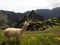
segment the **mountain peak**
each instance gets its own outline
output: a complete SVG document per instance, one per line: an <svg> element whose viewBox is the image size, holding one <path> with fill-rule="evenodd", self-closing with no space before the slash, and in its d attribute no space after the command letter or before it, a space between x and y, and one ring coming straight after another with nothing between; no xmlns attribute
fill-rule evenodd
<svg viewBox="0 0 60 45"><path fill-rule="evenodd" d="M35 12L36 11L32 10L29 15L29 18L33 20L43 20L43 17Z"/></svg>

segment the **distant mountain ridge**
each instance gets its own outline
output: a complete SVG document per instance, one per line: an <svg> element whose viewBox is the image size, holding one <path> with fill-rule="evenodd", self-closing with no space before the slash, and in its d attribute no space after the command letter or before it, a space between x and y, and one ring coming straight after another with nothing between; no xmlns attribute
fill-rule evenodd
<svg viewBox="0 0 60 45"><path fill-rule="evenodd" d="M60 17L60 7L57 7L51 10L47 9L40 9L34 10L33 14L34 12L36 15L40 15L41 16L45 18L43 19L47 19L55 17ZM17 13L9 11L0 10L0 13L3 13L9 16L9 18L12 17L10 18L14 18L15 21L18 17L21 21L20 17L21 18L23 18L24 15L29 16L32 11L28 11L23 13Z"/></svg>
<svg viewBox="0 0 60 45"><path fill-rule="evenodd" d="M10 11L8 11L0 10L0 17L2 17L2 14L4 16L5 14L5 19L9 21L10 22L12 26L14 26L19 22L25 19L24 17L27 17L32 20L41 21L39 20L43 21L41 20L46 20L56 17L60 17L60 7L57 7L51 10L47 9L40 9L29 11L22 13L17 13ZM1 18L0 19L1 21Z"/></svg>
<svg viewBox="0 0 60 45"><path fill-rule="evenodd" d="M45 19L47 19L55 17L60 17L60 7L58 7L51 10L47 9L36 10L36 13L41 14L43 16L44 16Z"/></svg>
<svg viewBox="0 0 60 45"><path fill-rule="evenodd" d="M44 17L45 20L50 19L54 17L60 17L60 7L57 7L51 10L47 9L40 9L34 10L36 14L38 14ZM29 15L31 11L29 12L30 11L26 12L25 11L24 15Z"/></svg>

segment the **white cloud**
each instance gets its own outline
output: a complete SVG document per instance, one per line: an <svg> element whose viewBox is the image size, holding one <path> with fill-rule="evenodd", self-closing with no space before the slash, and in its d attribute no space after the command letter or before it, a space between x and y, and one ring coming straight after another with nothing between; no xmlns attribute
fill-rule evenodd
<svg viewBox="0 0 60 45"><path fill-rule="evenodd" d="M56 1L58 0L56 0L52 2L52 6L55 7L60 7L60 0Z"/></svg>
<svg viewBox="0 0 60 45"><path fill-rule="evenodd" d="M3 9L3 10L11 10L11 11L15 11L15 12L24 12L29 10L33 10L33 9L35 10L35 9L41 9L41 8L44 9L44 8L49 8L50 9L56 6L56 5L54 6L54 4L59 2L59 0L57 1L56 0L0 0L0 9ZM57 5L58 5L58 4Z"/></svg>
<svg viewBox="0 0 60 45"><path fill-rule="evenodd" d="M50 7L48 8L51 8L60 7L60 0L50 0L51 4L50 2Z"/></svg>

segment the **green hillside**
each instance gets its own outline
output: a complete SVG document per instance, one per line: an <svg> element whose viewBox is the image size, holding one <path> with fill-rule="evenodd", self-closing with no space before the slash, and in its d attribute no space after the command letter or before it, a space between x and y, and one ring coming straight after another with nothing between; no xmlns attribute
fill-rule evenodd
<svg viewBox="0 0 60 45"><path fill-rule="evenodd" d="M60 26L55 26L52 28L50 28L44 31L26 31L21 37L19 42L18 42L14 39L13 38L11 42L9 42L8 38L7 38L3 35L3 31L1 29L0 32L0 45L18 45L16 44L21 45L60 45Z"/></svg>

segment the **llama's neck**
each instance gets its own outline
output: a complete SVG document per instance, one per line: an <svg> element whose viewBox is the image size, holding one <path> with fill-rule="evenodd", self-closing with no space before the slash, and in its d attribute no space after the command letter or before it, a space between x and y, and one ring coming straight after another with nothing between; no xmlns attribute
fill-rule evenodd
<svg viewBox="0 0 60 45"><path fill-rule="evenodd" d="M24 24L22 28L23 31L26 31L28 26L27 24Z"/></svg>

